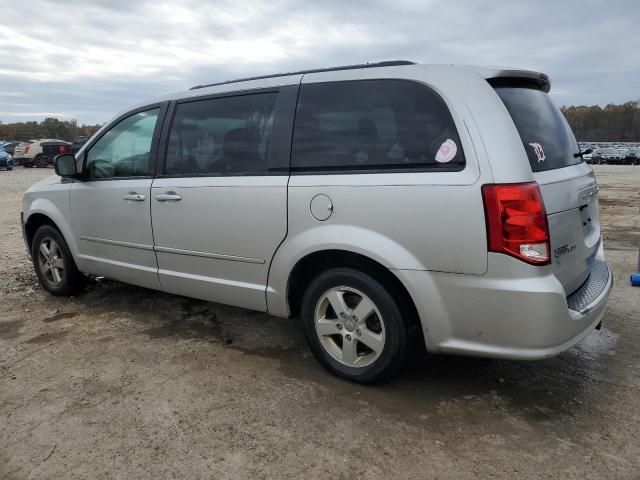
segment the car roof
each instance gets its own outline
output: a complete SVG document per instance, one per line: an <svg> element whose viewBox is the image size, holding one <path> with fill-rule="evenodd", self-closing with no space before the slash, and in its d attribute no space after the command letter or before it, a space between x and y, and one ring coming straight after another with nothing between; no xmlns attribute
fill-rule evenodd
<svg viewBox="0 0 640 480"><path fill-rule="evenodd" d="M195 86L188 90L168 94L134 106L120 113L120 115L134 109L166 101L183 99L211 94L265 88L273 88L299 84L304 75L323 72L338 72L347 70L415 68L426 69L448 69L460 71L466 71L472 74L478 75L485 79L512 78L530 79L540 83L544 90L549 91L550 83L547 75L537 71L500 66L481 66L446 64L420 64L404 60L392 60L382 62L313 69L249 77L223 81Z"/></svg>

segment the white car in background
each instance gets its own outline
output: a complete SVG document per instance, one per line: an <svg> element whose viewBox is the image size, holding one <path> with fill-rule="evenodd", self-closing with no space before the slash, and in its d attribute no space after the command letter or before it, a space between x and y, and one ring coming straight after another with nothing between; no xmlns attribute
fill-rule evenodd
<svg viewBox="0 0 640 480"><path fill-rule="evenodd" d="M71 144L65 141L56 139L40 139L36 140L30 140L22 143L15 147L14 156L15 165L21 165L29 168L34 166L39 167L46 167L53 162L54 157L61 154L71 153Z"/></svg>

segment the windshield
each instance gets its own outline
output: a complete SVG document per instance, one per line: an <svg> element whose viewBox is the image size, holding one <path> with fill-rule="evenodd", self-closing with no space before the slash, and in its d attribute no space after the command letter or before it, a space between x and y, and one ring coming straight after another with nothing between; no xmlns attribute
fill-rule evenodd
<svg viewBox="0 0 640 480"><path fill-rule="evenodd" d="M537 89L522 87L512 87L499 87L495 89L509 112L518 131L530 162L531 167L534 172L561 168L580 163L582 159L573 155L580 151L577 142L565 118L546 93Z"/></svg>

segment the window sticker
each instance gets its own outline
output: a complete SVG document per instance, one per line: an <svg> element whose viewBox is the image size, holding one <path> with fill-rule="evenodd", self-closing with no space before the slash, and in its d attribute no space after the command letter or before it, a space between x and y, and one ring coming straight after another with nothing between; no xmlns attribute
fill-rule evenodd
<svg viewBox="0 0 640 480"><path fill-rule="evenodd" d="M435 160L440 163L447 163L451 161L456 156L457 152L457 146L455 142L451 139L447 139L439 148L436 154Z"/></svg>
<svg viewBox="0 0 640 480"><path fill-rule="evenodd" d="M535 142L533 143L529 143L529 144L533 149L539 163L543 162L546 158L544 151L540 143Z"/></svg>

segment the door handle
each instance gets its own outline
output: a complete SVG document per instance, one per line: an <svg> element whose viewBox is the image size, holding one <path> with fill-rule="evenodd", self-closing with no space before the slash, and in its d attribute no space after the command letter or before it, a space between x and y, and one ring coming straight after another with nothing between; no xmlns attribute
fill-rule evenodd
<svg viewBox="0 0 640 480"><path fill-rule="evenodd" d="M172 191L170 191L163 194L159 194L155 196L156 200L160 202L175 201L180 201L182 197L182 196Z"/></svg>
<svg viewBox="0 0 640 480"><path fill-rule="evenodd" d="M123 194L123 199L127 201L144 201L146 197L145 196L144 194L139 194L135 192L130 192L124 195Z"/></svg>

